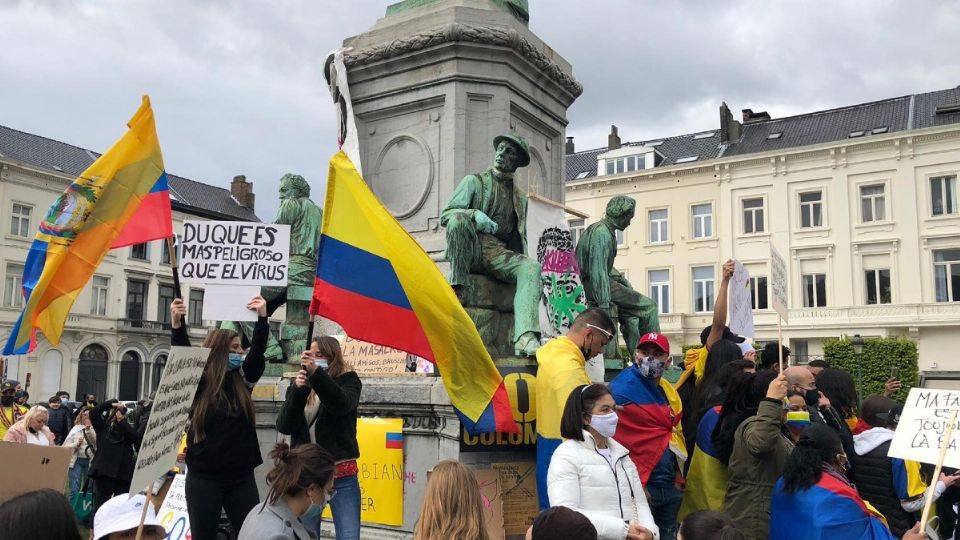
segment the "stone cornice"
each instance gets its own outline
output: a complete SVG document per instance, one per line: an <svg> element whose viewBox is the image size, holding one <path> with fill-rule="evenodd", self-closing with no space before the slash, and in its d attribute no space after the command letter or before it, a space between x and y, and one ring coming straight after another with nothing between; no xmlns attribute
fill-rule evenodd
<svg viewBox="0 0 960 540"><path fill-rule="evenodd" d="M356 67L393 58L443 44L459 42L470 42L497 46L508 47L529 61L574 97L578 97L583 91L583 86L514 29L455 23L451 23L440 27L392 41L385 44L366 49L351 51L345 54L344 61L348 68Z"/></svg>

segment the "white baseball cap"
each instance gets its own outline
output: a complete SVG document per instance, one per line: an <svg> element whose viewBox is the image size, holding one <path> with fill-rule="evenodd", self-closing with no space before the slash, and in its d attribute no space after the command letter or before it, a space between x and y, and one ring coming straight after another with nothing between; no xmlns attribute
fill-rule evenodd
<svg viewBox="0 0 960 540"><path fill-rule="evenodd" d="M138 494L131 497L127 494L121 494L110 499L99 508L94 516L93 540L101 540L113 533L126 531L137 528L140 523L140 519L146 499L144 495ZM158 519L153 505L149 505L144 521L144 527L152 526L160 528L166 536L166 532Z"/></svg>
<svg viewBox="0 0 960 540"><path fill-rule="evenodd" d="M737 344L740 349L742 354L745 355L749 352L755 351L755 349L750 341L745 341Z"/></svg>

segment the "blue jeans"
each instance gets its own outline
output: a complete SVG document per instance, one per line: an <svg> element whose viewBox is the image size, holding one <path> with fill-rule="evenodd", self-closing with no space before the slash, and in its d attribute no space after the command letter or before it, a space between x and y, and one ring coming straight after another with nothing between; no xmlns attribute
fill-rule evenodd
<svg viewBox="0 0 960 540"><path fill-rule="evenodd" d="M69 495L68 500L72 501L73 495L80 491L82 489L84 480L87 474L90 458L78 458L75 461L74 465L69 470L68 478L69 480Z"/></svg>
<svg viewBox="0 0 960 540"><path fill-rule="evenodd" d="M562 439L550 439L538 434L536 446L536 474L538 501L540 512L550 508L548 493L547 476L551 459L553 454L562 442Z"/></svg>
<svg viewBox="0 0 960 540"><path fill-rule="evenodd" d="M360 489L357 476L353 475L336 479L334 483L335 495L330 502L330 506L336 531L336 540L360 540ZM320 539L321 520L319 516L313 519L301 519L302 525Z"/></svg>
<svg viewBox="0 0 960 540"><path fill-rule="evenodd" d="M645 486L651 496L648 503L655 522L660 531L660 540L675 540L677 532L677 515L683 499L683 492L675 484L665 485Z"/></svg>

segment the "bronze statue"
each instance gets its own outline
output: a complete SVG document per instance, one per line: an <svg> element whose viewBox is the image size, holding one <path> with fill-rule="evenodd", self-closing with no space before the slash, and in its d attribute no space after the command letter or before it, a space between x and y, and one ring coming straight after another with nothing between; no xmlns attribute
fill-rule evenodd
<svg viewBox="0 0 960 540"><path fill-rule="evenodd" d="M449 282L463 299L463 289L471 287L471 272L487 275L499 281L517 284L514 299L514 351L516 355L533 356L539 346L539 332L540 266L536 260L526 255L526 221L527 195L513 184L516 169L529 165L530 159L528 143L521 137L512 134L497 136L494 140L495 156L493 166L482 173L468 175L459 184L441 215L441 223L446 229L447 250L446 256L451 266ZM502 337L482 335L486 343Z"/></svg>
<svg viewBox="0 0 960 540"><path fill-rule="evenodd" d="M286 174L281 178L280 191L280 206L274 223L290 225L290 250L288 283L286 287L264 287L261 294L268 301L268 315L272 313L282 305L286 305L286 317L282 327L279 345L271 334L266 356L271 362L281 362L284 358L299 364L300 355L307 347L306 335L309 322L308 310L313 291L322 219L322 209L310 199L310 186L301 175ZM222 322L221 327L238 331L249 337L252 331L252 323Z"/></svg>
<svg viewBox="0 0 960 540"><path fill-rule="evenodd" d="M628 227L635 214L636 200L625 196L616 196L608 201L604 218L588 227L579 240L575 250L589 306L602 308L611 315L611 305L616 305L617 311L615 319L619 321L621 333L632 358L640 337L646 333L660 331L657 305L649 298L636 291L624 276L613 267L617 252L616 231Z"/></svg>

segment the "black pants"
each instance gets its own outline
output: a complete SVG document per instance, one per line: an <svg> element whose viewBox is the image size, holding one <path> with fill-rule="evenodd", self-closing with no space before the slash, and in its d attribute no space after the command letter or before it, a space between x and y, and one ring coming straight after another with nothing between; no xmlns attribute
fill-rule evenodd
<svg viewBox="0 0 960 540"><path fill-rule="evenodd" d="M253 471L226 482L200 477L194 474L187 474L185 490L192 537L196 540L215 540L221 515L221 509L225 510L235 533L239 532L245 518L250 511L259 501L259 495Z"/></svg>
<svg viewBox="0 0 960 540"><path fill-rule="evenodd" d="M93 478L94 503L93 512L100 508L100 506L114 496L127 493L129 493L131 478L118 479L102 477Z"/></svg>

